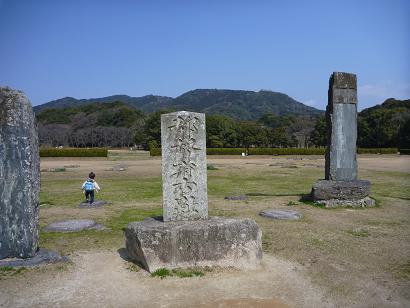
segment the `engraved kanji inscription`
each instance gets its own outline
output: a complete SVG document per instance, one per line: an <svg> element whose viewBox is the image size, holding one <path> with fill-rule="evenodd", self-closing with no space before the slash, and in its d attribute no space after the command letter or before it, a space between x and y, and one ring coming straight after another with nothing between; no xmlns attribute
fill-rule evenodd
<svg viewBox="0 0 410 308"><path fill-rule="evenodd" d="M161 119L161 132L162 138L164 205L164 220L186 220L207 218L206 174L205 116L202 114L187 112L178 112L169 114L163 115Z"/></svg>

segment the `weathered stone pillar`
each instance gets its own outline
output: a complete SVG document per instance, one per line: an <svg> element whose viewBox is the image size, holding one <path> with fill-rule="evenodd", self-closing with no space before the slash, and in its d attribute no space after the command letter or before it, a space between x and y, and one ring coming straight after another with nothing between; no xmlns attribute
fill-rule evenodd
<svg viewBox="0 0 410 308"><path fill-rule="evenodd" d="M240 268L253 267L259 264L262 256L261 238L262 232L254 220L241 218L208 217L207 184L205 114L182 111L161 116L162 167L163 181L163 220L150 218L143 221L130 223L125 230L126 246L129 256L151 272L161 268L170 268L204 266L230 266Z"/></svg>
<svg viewBox="0 0 410 308"><path fill-rule="evenodd" d="M347 73L334 72L329 80L328 103L326 111L327 128L328 126L325 175L325 180L342 181L357 180L357 174L356 144L357 138L357 84L356 75Z"/></svg>
<svg viewBox="0 0 410 308"><path fill-rule="evenodd" d="M328 103L326 110L327 128L327 146L325 160L325 180L320 180L315 183L312 188L311 197L315 202L322 204L328 207L339 206L369 206L374 205L374 200L369 198L370 192L370 182L365 180L357 180L357 150L356 146L357 136L357 82L356 75L348 73L334 72L330 78L329 82Z"/></svg>
<svg viewBox="0 0 410 308"><path fill-rule="evenodd" d="M23 93L6 87L0 87L0 259L11 257L29 258L35 255L38 249L39 229L39 208L40 176L39 146L35 116L31 105Z"/></svg>
<svg viewBox="0 0 410 308"><path fill-rule="evenodd" d="M207 181L206 144L205 115L200 113L182 111L178 112L161 115L162 170L163 184L163 203L164 221L193 220L208 218Z"/></svg>

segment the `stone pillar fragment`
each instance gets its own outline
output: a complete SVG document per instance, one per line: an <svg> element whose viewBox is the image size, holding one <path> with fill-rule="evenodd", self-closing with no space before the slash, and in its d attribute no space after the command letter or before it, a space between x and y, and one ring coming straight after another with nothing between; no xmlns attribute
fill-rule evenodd
<svg viewBox="0 0 410 308"><path fill-rule="evenodd" d="M163 184L163 212L164 221L171 221L208 219L207 180L206 147L205 114L197 113L184 111L166 114L161 116L162 170Z"/></svg>
<svg viewBox="0 0 410 308"><path fill-rule="evenodd" d="M325 177L326 180L339 181L349 181L357 179L357 164L356 151L357 129L357 84L356 75L347 73L335 72L330 78L328 96L328 104L326 109L327 129L327 143Z"/></svg>
<svg viewBox="0 0 410 308"><path fill-rule="evenodd" d="M23 93L6 87L0 87L0 259L11 257L29 258L35 255L38 249L39 229L39 210L40 174L39 146L35 116L31 105Z"/></svg>

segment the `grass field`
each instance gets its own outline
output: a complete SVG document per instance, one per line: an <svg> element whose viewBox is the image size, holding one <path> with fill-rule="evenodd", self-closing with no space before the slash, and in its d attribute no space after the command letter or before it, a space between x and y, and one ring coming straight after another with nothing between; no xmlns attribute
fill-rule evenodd
<svg viewBox="0 0 410 308"><path fill-rule="evenodd" d="M263 232L264 263L260 269L249 273L223 270L206 273L204 277L184 278L166 278L159 281L140 270L131 271L129 263L121 259L118 254L124 246L123 228L130 222L162 214L161 162L159 157L150 158L146 152L110 151L108 158L42 158L41 165L42 170L59 170L65 167L65 172L42 171L40 224L42 228L52 222L72 218L91 218L110 229L103 231L86 231L62 234L41 232L41 246L59 251L70 256L74 262L65 266L49 265L46 270L28 269L12 275L9 271L0 272L0 299L7 290L9 302L0 300L0 304L14 303L12 294L29 298L35 290L40 294L38 301L49 299L41 288L47 288L53 275L60 279L76 276L80 280L83 265L92 268L98 264L108 269L104 273L118 278L117 285L128 285L120 279L131 279L138 286L153 287L140 296L141 303L163 304L154 294L173 289L172 297L181 305L189 303L205 303L233 298L261 298L293 306L359 306L410 306L410 157L394 155L359 155L359 178L372 181L372 195L377 201L378 207L362 209L325 209L300 202L301 196L310 192L312 184L324 176L324 159L320 156L248 156L210 156L207 161L217 169L208 171L209 210L211 215L249 217L256 220ZM80 186L91 170L97 174L96 180L103 190L95 198L108 201L110 205L97 209L79 209L78 205L83 199ZM268 208L295 209L305 216L299 221L273 221L259 216L258 212ZM35 275L44 281L31 291L17 293L25 280ZM224 201L225 195L249 195L248 201ZM70 287L60 281L61 287L60 293L65 295L68 303ZM86 303L88 297L71 285L76 294ZM199 289L188 293L182 290L192 283ZM109 279L100 275L92 281ZM52 296L48 303L57 304ZM126 170L115 171L119 165ZM89 289L89 295L98 291ZM126 271L122 276L114 274ZM222 287L228 295L220 292ZM32 299L30 303L39 303Z"/></svg>

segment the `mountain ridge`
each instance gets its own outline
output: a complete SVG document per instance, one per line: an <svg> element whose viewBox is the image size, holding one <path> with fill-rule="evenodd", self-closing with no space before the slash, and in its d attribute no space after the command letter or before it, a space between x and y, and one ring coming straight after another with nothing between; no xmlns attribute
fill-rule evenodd
<svg viewBox="0 0 410 308"><path fill-rule="evenodd" d="M315 116L323 114L324 111L303 104L283 93L264 90L257 91L221 89L194 89L186 92L174 98L165 96L152 95L147 95L140 97L133 97L126 95L113 95L99 98L81 99L76 99L72 97L66 97L48 102L34 107L35 112L38 113L46 109L54 108L55 109L75 107L95 103L111 103L116 101L120 101L144 112L149 113L164 109L175 110L183 110L213 114L223 114L239 120L256 120L266 113L272 113L278 115L298 115Z"/></svg>

